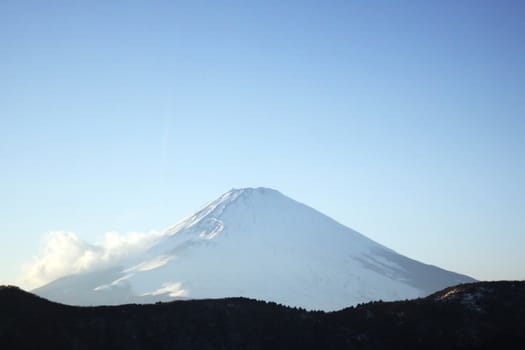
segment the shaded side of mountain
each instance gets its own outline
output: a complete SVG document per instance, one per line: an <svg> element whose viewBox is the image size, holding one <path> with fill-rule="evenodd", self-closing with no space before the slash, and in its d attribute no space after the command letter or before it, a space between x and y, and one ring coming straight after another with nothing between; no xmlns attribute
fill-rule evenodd
<svg viewBox="0 0 525 350"><path fill-rule="evenodd" d="M462 283L472 283L477 281L469 276L445 270L435 266L423 263L399 254L391 250L385 249L372 249L373 256L381 258L394 264L389 267L389 274L394 278L406 281L406 283L422 291L424 296L435 292L452 285L456 285ZM374 264L370 262L371 255L368 260L360 258L356 258L362 265L372 270L376 270L380 273L382 273L377 264L377 260Z"/></svg>
<svg viewBox="0 0 525 350"><path fill-rule="evenodd" d="M521 348L525 343L525 282L484 282L458 285L420 299L394 302L373 302L329 313L286 307L275 303L239 298L179 301L149 305L132 305L88 307L74 307L53 303L14 287L0 287L0 348L5 349L39 349L43 348L66 349L313 349L376 349L393 348L416 349L472 349Z"/></svg>

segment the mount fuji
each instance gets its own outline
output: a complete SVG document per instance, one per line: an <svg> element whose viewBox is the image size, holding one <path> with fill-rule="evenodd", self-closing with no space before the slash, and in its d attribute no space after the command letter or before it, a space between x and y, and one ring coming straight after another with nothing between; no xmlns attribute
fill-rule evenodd
<svg viewBox="0 0 525 350"><path fill-rule="evenodd" d="M155 302L182 299L218 298L240 296L276 302L308 309L333 310L373 300L395 300L421 297L452 285L475 281L469 277L415 261L375 242L313 209L287 197L276 190L264 188L247 188L228 191L187 218L167 229L156 243L139 256L107 269L63 277L34 290L34 293L51 300L74 305L92 305Z"/></svg>

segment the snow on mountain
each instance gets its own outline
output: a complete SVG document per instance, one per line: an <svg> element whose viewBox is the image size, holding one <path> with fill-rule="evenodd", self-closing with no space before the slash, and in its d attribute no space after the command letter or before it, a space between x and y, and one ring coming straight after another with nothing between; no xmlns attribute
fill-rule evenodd
<svg viewBox="0 0 525 350"><path fill-rule="evenodd" d="M312 309L333 310L372 300L393 300L420 297L451 285L474 281L472 278L418 262L403 256L342 225L313 209L289 198L274 190L265 188L232 189L203 207L194 214L166 230L161 240L139 257L109 269L78 275L66 276L35 290L35 294L64 303L82 305L140 303L187 298L212 298L242 296Z"/></svg>

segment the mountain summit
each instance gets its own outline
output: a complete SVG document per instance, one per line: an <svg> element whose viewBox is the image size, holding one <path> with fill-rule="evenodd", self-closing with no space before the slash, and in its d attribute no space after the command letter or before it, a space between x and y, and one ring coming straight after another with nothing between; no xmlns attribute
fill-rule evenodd
<svg viewBox="0 0 525 350"><path fill-rule="evenodd" d="M451 285L474 281L472 278L418 262L396 253L313 209L289 198L275 190L264 188L247 188L230 190L167 230L156 244L139 257L106 270L64 277L35 290L36 294L59 302L81 305L138 303L170 300L178 298L215 298L241 296L278 302L287 305L312 309L333 310L372 300L395 300L424 296Z"/></svg>

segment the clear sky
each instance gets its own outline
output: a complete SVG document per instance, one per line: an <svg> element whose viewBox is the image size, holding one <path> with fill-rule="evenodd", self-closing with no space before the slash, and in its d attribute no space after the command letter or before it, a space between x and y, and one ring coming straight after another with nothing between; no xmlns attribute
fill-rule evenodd
<svg viewBox="0 0 525 350"><path fill-rule="evenodd" d="M129 232L164 229L232 187L270 186L407 256L481 279L525 279L525 2L518 1L36 1L0 1L0 283L17 281L23 265L42 252L45 234L55 230L72 231L88 242L99 242L107 231Z"/></svg>

